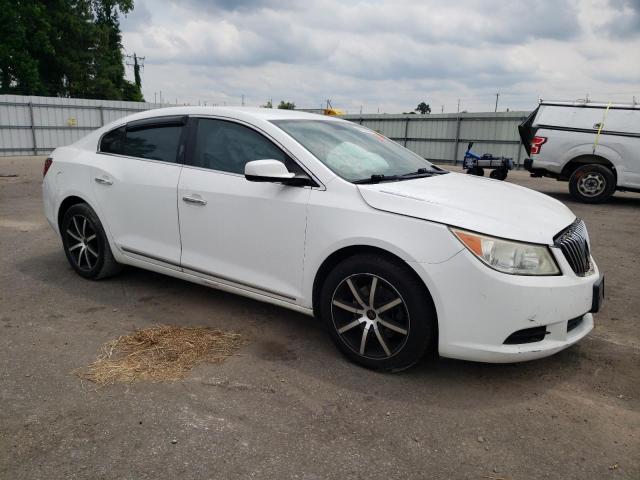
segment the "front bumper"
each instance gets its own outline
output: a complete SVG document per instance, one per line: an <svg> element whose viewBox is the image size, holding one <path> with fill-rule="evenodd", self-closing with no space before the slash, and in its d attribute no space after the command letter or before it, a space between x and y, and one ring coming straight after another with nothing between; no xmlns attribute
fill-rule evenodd
<svg viewBox="0 0 640 480"><path fill-rule="evenodd" d="M592 313L594 285L600 278L595 262L593 274L580 278L574 274L561 253L553 251L563 274L558 276L524 276L510 275L495 271L484 265L465 249L447 261L439 264L419 264L415 267L430 289L437 310L439 330L439 352L441 356L466 360L500 363L516 362L546 357L572 345L588 334L594 325ZM536 327L544 327L544 339L530 343L512 344L504 342L515 332Z"/></svg>

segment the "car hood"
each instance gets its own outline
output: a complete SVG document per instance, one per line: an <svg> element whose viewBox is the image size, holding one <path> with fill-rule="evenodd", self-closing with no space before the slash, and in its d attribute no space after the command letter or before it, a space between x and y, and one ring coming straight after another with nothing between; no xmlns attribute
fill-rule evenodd
<svg viewBox="0 0 640 480"><path fill-rule="evenodd" d="M375 209L446 224L494 236L526 242L545 244L553 244L553 237L560 231L572 223L576 217L567 207L557 200L533 190L505 182L466 174L449 173L441 175L397 182L357 185L365 202Z"/></svg>

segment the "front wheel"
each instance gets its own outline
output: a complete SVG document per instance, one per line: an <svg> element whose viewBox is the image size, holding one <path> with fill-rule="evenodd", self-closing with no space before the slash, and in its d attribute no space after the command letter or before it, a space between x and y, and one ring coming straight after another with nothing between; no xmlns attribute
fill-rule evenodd
<svg viewBox="0 0 640 480"><path fill-rule="evenodd" d="M569 190L572 196L577 200L586 203L601 203L605 201L615 193L616 184L615 177L612 171L608 167L597 164L582 165L574 171L569 180Z"/></svg>
<svg viewBox="0 0 640 480"><path fill-rule="evenodd" d="M72 205L65 213L61 225L61 232L65 254L72 268L82 277L90 279L99 279L114 275L121 270L121 265L116 262L111 251L106 235L101 223L93 209L84 203Z"/></svg>
<svg viewBox="0 0 640 480"><path fill-rule="evenodd" d="M433 347L437 332L435 312L431 298L419 279L409 267L382 256L372 255L358 255L344 260L328 275L321 292L320 315L327 327L334 344L352 361L368 368L395 371L406 369L420 360L429 347Z"/></svg>

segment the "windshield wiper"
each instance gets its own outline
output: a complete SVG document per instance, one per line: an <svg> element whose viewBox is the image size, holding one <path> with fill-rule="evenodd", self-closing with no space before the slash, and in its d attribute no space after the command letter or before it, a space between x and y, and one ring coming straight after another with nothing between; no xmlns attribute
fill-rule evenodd
<svg viewBox="0 0 640 480"><path fill-rule="evenodd" d="M447 170L439 169L435 169L439 167L435 167L431 170L424 168L419 168L417 171L408 173L402 175L402 177L415 177L424 176L439 175L449 173Z"/></svg>
<svg viewBox="0 0 640 480"><path fill-rule="evenodd" d="M416 171L398 175L373 174L369 178L356 180L351 183L357 184L371 184L383 182L406 180L418 178L428 177L445 173L449 173L446 171L441 171L429 170L426 168L420 168Z"/></svg>

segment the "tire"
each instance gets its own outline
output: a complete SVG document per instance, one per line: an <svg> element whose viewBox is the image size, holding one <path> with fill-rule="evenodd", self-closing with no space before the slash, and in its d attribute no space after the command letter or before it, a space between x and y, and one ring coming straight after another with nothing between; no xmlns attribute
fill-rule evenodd
<svg viewBox="0 0 640 480"><path fill-rule="evenodd" d="M569 180L569 191L573 198L581 202L594 204L604 202L612 196L616 188L616 182L615 177L611 169L605 166L597 164L589 164L581 166L574 171Z"/></svg>
<svg viewBox="0 0 640 480"><path fill-rule="evenodd" d="M101 223L93 209L83 202L72 206L65 212L61 225L61 230L64 252L72 268L82 277L94 280L102 279L116 274L123 268L113 257L107 238Z"/></svg>
<svg viewBox="0 0 640 480"><path fill-rule="evenodd" d="M328 329L330 337L340 351L352 361L367 368L390 371L399 371L410 367L419 361L429 349L436 352L437 325L435 311L431 297L413 271L407 266L382 256L362 253L344 260L331 271L322 286L320 304L320 316ZM370 296L372 286L375 292L372 306Z"/></svg>
<svg viewBox="0 0 640 480"><path fill-rule="evenodd" d="M505 169L501 168L500 169L496 169L491 172L490 174L490 178L502 181L506 179L509 172Z"/></svg>
<svg viewBox="0 0 640 480"><path fill-rule="evenodd" d="M469 174L479 176L484 176L484 169L480 167L472 167L474 168L470 168L467 172Z"/></svg>

